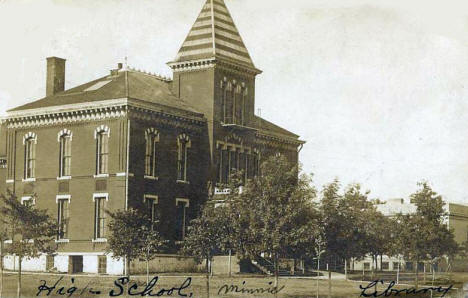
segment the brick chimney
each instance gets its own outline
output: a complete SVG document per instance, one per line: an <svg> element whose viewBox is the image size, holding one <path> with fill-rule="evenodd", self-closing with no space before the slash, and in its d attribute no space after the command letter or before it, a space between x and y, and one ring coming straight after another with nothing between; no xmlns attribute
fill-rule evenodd
<svg viewBox="0 0 468 298"><path fill-rule="evenodd" d="M56 57L47 57L47 71L46 92L46 96L50 96L65 90L65 59L60 58Z"/></svg>

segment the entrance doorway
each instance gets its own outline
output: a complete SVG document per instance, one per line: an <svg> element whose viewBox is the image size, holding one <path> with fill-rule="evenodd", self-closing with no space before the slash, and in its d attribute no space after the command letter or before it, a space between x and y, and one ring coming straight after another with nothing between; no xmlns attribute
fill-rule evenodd
<svg viewBox="0 0 468 298"><path fill-rule="evenodd" d="M70 256L69 259L69 272L73 274L76 273L82 273L83 271L83 256Z"/></svg>

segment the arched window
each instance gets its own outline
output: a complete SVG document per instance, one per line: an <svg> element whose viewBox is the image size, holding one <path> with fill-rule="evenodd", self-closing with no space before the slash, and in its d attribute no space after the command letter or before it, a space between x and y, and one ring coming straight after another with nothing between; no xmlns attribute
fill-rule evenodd
<svg viewBox="0 0 468 298"><path fill-rule="evenodd" d="M177 240L181 241L185 239L186 233L186 226L188 222L187 213L187 208L189 208L190 203L188 199L184 198L176 198L176 236Z"/></svg>
<svg viewBox="0 0 468 298"><path fill-rule="evenodd" d="M37 141L37 137L35 133L30 132L23 137L24 151L24 179L31 179L35 178L35 164L36 154L35 149Z"/></svg>
<svg viewBox="0 0 468 298"><path fill-rule="evenodd" d="M223 123L226 123L226 108L227 90L227 79L228 78L224 77L220 84L222 94L221 103L221 109L222 113L221 120Z"/></svg>
<svg viewBox="0 0 468 298"><path fill-rule="evenodd" d="M236 124L242 125L243 123L243 114L244 98L242 92L242 88L241 84L238 84L235 89L234 98L234 119Z"/></svg>
<svg viewBox="0 0 468 298"><path fill-rule="evenodd" d="M228 82L226 87L225 96L225 112L224 123L227 124L232 124L233 122L233 107L234 103L233 92L233 86L231 82Z"/></svg>
<svg viewBox="0 0 468 298"><path fill-rule="evenodd" d="M156 177L157 160L156 156L157 148L157 142L159 142L159 133L153 128L146 129L145 136L146 147L145 152L145 176L150 177Z"/></svg>
<svg viewBox="0 0 468 298"><path fill-rule="evenodd" d="M188 156L187 158L188 149L191 145L190 138L185 134L180 134L177 140L178 146L178 160L177 167L178 171L177 180L186 182L187 180L187 164Z"/></svg>
<svg viewBox="0 0 468 298"><path fill-rule="evenodd" d="M58 136L59 146L59 177L67 177L71 176L71 147L72 133L68 130L65 129L60 132Z"/></svg>
<svg viewBox="0 0 468 298"><path fill-rule="evenodd" d="M108 158L109 154L108 147L108 142L110 134L110 129L106 126L101 126L96 129L95 133L96 145L96 175L108 174Z"/></svg>

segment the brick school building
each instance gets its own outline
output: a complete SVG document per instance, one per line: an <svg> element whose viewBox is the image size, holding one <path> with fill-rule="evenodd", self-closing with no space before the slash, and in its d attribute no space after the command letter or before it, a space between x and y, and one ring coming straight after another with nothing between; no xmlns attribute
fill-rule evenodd
<svg viewBox="0 0 468 298"><path fill-rule="evenodd" d="M255 79L262 72L256 68L223 0L207 0L175 59L167 65L174 71L172 80L152 73L133 69L120 63L105 76L69 89L65 88L65 58L47 57L46 97L9 110L0 127L0 191L12 190L24 204L33 204L42 209L46 208L57 220L59 227L56 239L58 254L24 261L22 270L121 274L124 270L122 261L105 254L109 218L104 211L138 207L153 216L159 215L161 233L175 245L184 239L187 224L208 196L222 192L217 186L228 181L233 170L244 170L246 180L258 174L260 160L270 155L282 154L294 163L298 163L298 153L303 143L296 135L260 117L255 114ZM176 255L164 255L154 263L168 271L190 270L194 265L193 260L176 258ZM5 268L14 270L18 265L15 257L9 256L5 258Z"/></svg>

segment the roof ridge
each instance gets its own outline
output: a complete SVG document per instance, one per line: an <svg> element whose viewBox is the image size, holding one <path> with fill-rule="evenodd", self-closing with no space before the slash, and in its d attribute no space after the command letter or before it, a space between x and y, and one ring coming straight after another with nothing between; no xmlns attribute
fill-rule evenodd
<svg viewBox="0 0 468 298"><path fill-rule="evenodd" d="M172 79L169 77L164 76L159 74L143 70L134 68L132 67L128 67L123 71L126 71L138 73L153 77L160 80L164 82L172 82Z"/></svg>

